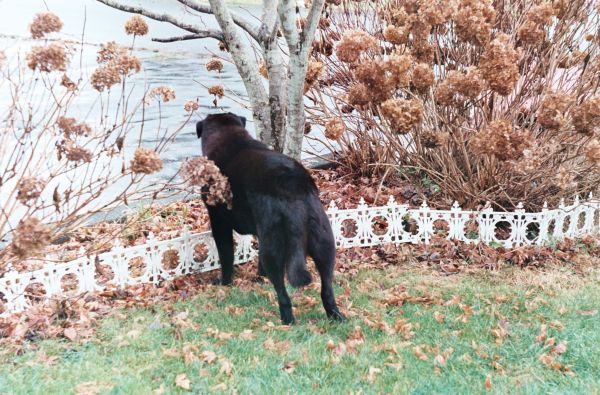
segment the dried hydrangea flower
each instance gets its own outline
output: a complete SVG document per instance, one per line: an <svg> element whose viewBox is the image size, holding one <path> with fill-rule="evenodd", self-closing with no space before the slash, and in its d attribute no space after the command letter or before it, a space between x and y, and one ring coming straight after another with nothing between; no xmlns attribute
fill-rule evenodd
<svg viewBox="0 0 600 395"><path fill-rule="evenodd" d="M371 89L374 96L378 96L381 91L377 91L384 88L387 84L386 63L381 60L367 60L362 62L355 68L354 73L356 80Z"/></svg>
<svg viewBox="0 0 600 395"><path fill-rule="evenodd" d="M187 112L192 112L197 111L200 107L199 103L195 100L188 100L184 105L184 110Z"/></svg>
<svg viewBox="0 0 600 395"><path fill-rule="evenodd" d="M494 21L496 13L491 0L461 0L454 18L456 34L460 40L481 46L486 44L489 40L491 36L492 24Z"/></svg>
<svg viewBox="0 0 600 395"><path fill-rule="evenodd" d="M66 74L63 74L62 78L61 79L61 86L65 87L67 90L73 92L77 90L77 84L70 79Z"/></svg>
<svg viewBox="0 0 600 395"><path fill-rule="evenodd" d="M433 149L441 146L447 144L449 137L449 133L440 132L432 130L424 131L419 134L418 138L422 145L427 148Z"/></svg>
<svg viewBox="0 0 600 395"><path fill-rule="evenodd" d="M125 26L125 30L126 34L130 35L134 35L143 36L147 34L149 30L148 25L142 17L138 15L135 15L126 21Z"/></svg>
<svg viewBox="0 0 600 395"><path fill-rule="evenodd" d="M221 85L214 85L208 88L208 93L217 97L222 98L224 95L224 87Z"/></svg>
<svg viewBox="0 0 600 395"><path fill-rule="evenodd" d="M129 75L131 72L136 73L141 70L141 64L138 58L130 55L125 47L119 45L113 41L107 43L101 44L101 46L96 59L98 63L108 68L113 68L117 70L117 72L123 75Z"/></svg>
<svg viewBox="0 0 600 395"><path fill-rule="evenodd" d="M26 205L38 198L39 198L45 186L44 182L34 177L24 177L20 179L17 185L17 200L23 204Z"/></svg>
<svg viewBox="0 0 600 395"><path fill-rule="evenodd" d="M393 25L387 25L383 32L383 36L385 40L395 45L402 45L408 43L410 31L407 27L397 27Z"/></svg>
<svg viewBox="0 0 600 395"><path fill-rule="evenodd" d="M573 98L570 96L563 93L549 93L544 96L537 118L539 124L546 128L559 130L565 127L567 123L567 119L565 115L568 109L573 103Z"/></svg>
<svg viewBox="0 0 600 395"><path fill-rule="evenodd" d="M522 44L532 46L537 46L543 43L546 39L546 26L550 23L555 11L552 5L548 1L534 6L527 12L524 22L517 31L517 37Z"/></svg>
<svg viewBox="0 0 600 395"><path fill-rule="evenodd" d="M39 39L44 38L47 33L56 32L61 31L63 24L59 17L54 14L49 12L36 14L32 22L29 27L33 39Z"/></svg>
<svg viewBox="0 0 600 395"><path fill-rule="evenodd" d="M411 77L410 72L413 62L413 58L409 55L392 54L384 63L384 69L386 73L386 77L388 81L382 81L380 85L390 89L397 88L405 88L409 86Z"/></svg>
<svg viewBox="0 0 600 395"><path fill-rule="evenodd" d="M389 122L391 130L397 133L404 134L409 132L414 127L418 125L422 120L423 106L419 100L415 99L410 100L398 99L390 99L381 104L381 115Z"/></svg>
<svg viewBox="0 0 600 395"><path fill-rule="evenodd" d="M348 89L347 97L347 101L354 106L359 107L364 106L370 103L372 98L369 88L364 84L360 83L356 83L351 85Z"/></svg>
<svg viewBox="0 0 600 395"><path fill-rule="evenodd" d="M121 83L121 75L118 69L111 67L98 67L93 73L90 79L90 82L93 88L100 92L104 91L106 89L110 89L114 85Z"/></svg>
<svg viewBox="0 0 600 395"><path fill-rule="evenodd" d="M346 128L344 123L341 119L335 118L329 120L325 122L325 129L324 133L325 137L331 140L339 140L342 136Z"/></svg>
<svg viewBox="0 0 600 395"><path fill-rule="evenodd" d="M433 85L435 81L435 77L432 66L428 64L424 63L418 63L414 68L412 74L412 84L418 92L425 92Z"/></svg>
<svg viewBox="0 0 600 395"><path fill-rule="evenodd" d="M197 186L202 188L201 190L207 204L213 206L220 204L226 204L230 210L232 207L232 192L227 177L222 174L214 162L205 157L196 157L184 162L181 168L181 174L184 180L189 184L193 186Z"/></svg>
<svg viewBox="0 0 600 395"><path fill-rule="evenodd" d="M344 62L351 63L356 62L362 53L371 50L378 50L378 42L374 37L363 31L357 30L350 30L345 32L343 36L336 46L336 54L339 59Z"/></svg>
<svg viewBox="0 0 600 395"><path fill-rule="evenodd" d="M46 46L34 46L27 56L28 66L31 70L38 70L43 72L62 71L66 71L68 60L66 52L64 47L58 43L54 42Z"/></svg>
<svg viewBox="0 0 600 395"><path fill-rule="evenodd" d="M220 59L216 58L211 58L206 64L206 70L209 71L216 71L220 73L224 67L223 63Z"/></svg>
<svg viewBox="0 0 600 395"><path fill-rule="evenodd" d="M173 89L167 86L161 86L153 88L150 92L150 95L158 98L164 102L168 102L172 100L175 100L176 96L176 91Z"/></svg>
<svg viewBox="0 0 600 395"><path fill-rule="evenodd" d="M134 157L130 164L132 172L142 174L151 174L160 171L163 167L163 162L158 154L154 150L142 148L137 148L135 152Z"/></svg>
<svg viewBox="0 0 600 395"><path fill-rule="evenodd" d="M514 128L510 120L496 120L489 123L486 128L478 132L470 142L470 147L477 153L494 156L501 161L516 160L522 157L524 150L530 147L533 143L533 138L529 130Z"/></svg>
<svg viewBox="0 0 600 395"><path fill-rule="evenodd" d="M586 100L582 103L574 107L571 111L572 123L576 130L581 133L588 134L593 134L600 126L600 96L596 96Z"/></svg>
<svg viewBox="0 0 600 395"><path fill-rule="evenodd" d="M115 41L111 41L100 45L100 49L98 51L96 60L98 64L103 64L118 63L119 59L127 55L127 50L125 47L118 45Z"/></svg>
<svg viewBox="0 0 600 395"><path fill-rule="evenodd" d="M321 75L323 71L324 67L323 63L313 60L309 60L305 79L304 92L306 93L318 79Z"/></svg>
<svg viewBox="0 0 600 395"><path fill-rule="evenodd" d="M518 67L519 55L517 51L512 47L509 36L505 34L501 34L489 43L481 57L480 64L480 69L484 78L489 84L491 89L501 95L506 96L512 92L519 78L519 71Z"/></svg>
<svg viewBox="0 0 600 395"><path fill-rule="evenodd" d="M431 25L439 25L450 21L450 20L457 11L458 5L456 0L429 0L427 1L422 1L419 8L418 13L423 16L426 22Z"/></svg>
<svg viewBox="0 0 600 395"><path fill-rule="evenodd" d="M585 153L586 157L590 163L599 168L600 168L600 141L597 139L593 139L586 145L586 149Z"/></svg>
<svg viewBox="0 0 600 395"><path fill-rule="evenodd" d="M50 228L35 217L29 217L19 222L13 234L11 245L12 251L15 255L21 258L29 257L38 253L50 244L52 233Z"/></svg>
<svg viewBox="0 0 600 395"><path fill-rule="evenodd" d="M68 139L65 144L64 151L66 157L69 161L76 162L85 162L89 163L92 159L92 152L85 148L78 146L73 142Z"/></svg>
<svg viewBox="0 0 600 395"><path fill-rule="evenodd" d="M84 135L86 136L90 134L92 130L90 126L83 122L79 123L73 118L61 116L57 120L57 125L60 130L64 133L66 138L68 138L72 135Z"/></svg>

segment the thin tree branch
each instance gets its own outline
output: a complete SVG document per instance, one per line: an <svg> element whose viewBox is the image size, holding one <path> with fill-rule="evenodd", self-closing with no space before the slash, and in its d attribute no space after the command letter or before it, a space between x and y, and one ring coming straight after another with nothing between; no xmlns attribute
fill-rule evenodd
<svg viewBox="0 0 600 395"><path fill-rule="evenodd" d="M195 25L187 24L168 14L158 14L143 8L125 5L112 0L96 0L99 2L116 9L126 12L142 15L157 21L166 22L192 33L200 34L210 32ZM206 36L210 37L217 38L212 36Z"/></svg>
<svg viewBox="0 0 600 395"><path fill-rule="evenodd" d="M211 30L209 31L205 31L201 33L190 34L188 35L171 37L163 38L152 38L152 41L166 43L173 42L190 40L208 38L214 38L222 41L224 37L221 31Z"/></svg>
<svg viewBox="0 0 600 395"><path fill-rule="evenodd" d="M314 0L307 16L305 25L303 30L301 34L301 45L304 51L305 50L312 48L312 44L321 16L325 0Z"/></svg>
<svg viewBox="0 0 600 395"><path fill-rule="evenodd" d="M235 24L242 28L245 31L255 40L260 43L259 27L255 24L250 21L239 15L234 13L230 13L231 17ZM186 6L197 12L201 13L214 15L211 6L206 4L202 4L196 1L192 0L176 0L181 4Z"/></svg>
<svg viewBox="0 0 600 395"><path fill-rule="evenodd" d="M269 98L262 81L258 66L252 55L250 44L244 40L231 16L228 9L223 0L209 0L213 13L223 32L224 37L224 41L228 46L230 54L243 81L250 101L252 106L254 120L258 135L263 142L271 138L269 103Z"/></svg>

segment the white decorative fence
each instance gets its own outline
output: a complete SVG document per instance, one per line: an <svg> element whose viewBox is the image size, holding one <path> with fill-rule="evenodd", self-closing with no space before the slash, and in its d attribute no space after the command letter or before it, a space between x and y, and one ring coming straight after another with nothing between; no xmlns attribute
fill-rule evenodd
<svg viewBox="0 0 600 395"><path fill-rule="evenodd" d="M478 211L462 210L456 202L450 210L432 210L424 203L420 208L412 209L406 205L398 204L391 198L385 206L368 207L362 198L356 209L339 209L332 203L327 210L334 234L337 248L372 246L389 243L429 243L434 236L471 243L484 242L506 247L525 245L541 245L567 237L572 238L599 233L600 202L590 196L586 201L575 198L572 204L566 206L563 201L556 209L543 208L541 212L528 213L520 207L513 212L496 212L489 209ZM10 271L0 278L0 304L4 305L3 315L23 311L31 305L30 287L35 287L46 299L64 293L63 285L64 279L70 277L70 284L77 284L74 293L103 290L107 285L121 287L135 284L159 282L195 272L204 272L218 268L218 256L215 244L209 232L193 234L184 231L183 236L169 240L158 240L151 234L146 244L125 248L118 243L108 252L63 263L46 262L43 269L22 273ZM258 255L252 237L235 235L235 263L248 262Z"/></svg>

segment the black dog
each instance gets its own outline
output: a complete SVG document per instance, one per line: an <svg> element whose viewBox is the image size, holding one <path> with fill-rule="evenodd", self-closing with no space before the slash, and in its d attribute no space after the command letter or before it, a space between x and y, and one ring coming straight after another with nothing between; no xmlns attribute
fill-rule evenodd
<svg viewBox="0 0 600 395"><path fill-rule="evenodd" d="M246 119L231 113L209 115L196 125L198 138L202 137L202 151L207 158L214 161L223 174L229 178L233 196L233 208L229 211L225 205L207 206L211 223L213 236L216 242L222 271L221 284L230 284L232 280L234 251L232 230L242 234L252 234L257 236L259 241L259 273L264 273L273 284L277 293L281 319L285 324L294 323L291 301L285 287L284 278L286 271L291 285L297 287L309 284L313 280L306 266L307 254L313 258L321 278L321 292L322 302L328 317L339 320L345 319L336 305L332 284L335 259L335 243L330 224L319 200L316 186L311 176L300 163L284 155L269 149L262 143L253 139L245 129Z"/></svg>

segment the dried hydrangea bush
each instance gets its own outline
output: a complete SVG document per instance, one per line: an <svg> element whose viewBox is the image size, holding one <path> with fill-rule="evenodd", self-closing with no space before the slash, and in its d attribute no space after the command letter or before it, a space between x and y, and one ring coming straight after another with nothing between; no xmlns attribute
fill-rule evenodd
<svg viewBox="0 0 600 395"><path fill-rule="evenodd" d="M49 244L69 234L92 215L109 208L142 198L152 198L165 187L161 183L143 184L144 177L162 170L161 153L199 107L198 102L190 101L184 108L190 113L178 128L159 130L161 138L150 146L141 146L145 107L156 104L150 97L166 102L175 99L175 90L163 86L142 93L142 98L131 97L129 79L141 70L141 63L132 50L110 42L101 45L97 52L97 66L88 80L86 71L69 66L78 61L72 58L82 51L71 44L51 36L63 27L59 17L48 12L36 15L30 26L32 38L41 40L26 53L8 56L0 51L0 88L5 97L14 98L2 106L3 121L0 128L0 275L9 269L28 270L39 268L39 257L49 252ZM78 96L85 89L99 95L88 112L95 114L93 118L81 120ZM133 16L125 26L126 32L134 37L148 33L148 26L140 16ZM118 235L119 226L102 235L108 240ZM68 259L75 258L70 250ZM58 261L63 257L51 256Z"/></svg>
<svg viewBox="0 0 600 395"><path fill-rule="evenodd" d="M312 61L325 65L306 95L315 103L309 110L311 123L323 125L327 137L341 145L340 161L357 174L385 173L387 177L406 176L433 180L448 199L472 208L489 200L497 208L513 209L520 200L530 209L540 208L545 200L554 205L559 199L596 191L600 182L600 51L600 2L593 0L556 1L428 0L394 0L367 2L344 0L336 8L331 4L313 47ZM332 119L344 121L345 127L333 128Z"/></svg>

